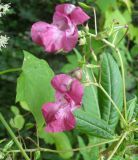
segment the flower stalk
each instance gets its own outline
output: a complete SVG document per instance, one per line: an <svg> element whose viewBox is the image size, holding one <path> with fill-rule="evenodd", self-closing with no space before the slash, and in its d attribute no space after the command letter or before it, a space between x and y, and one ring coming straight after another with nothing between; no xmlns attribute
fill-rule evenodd
<svg viewBox="0 0 138 160"><path fill-rule="evenodd" d="M119 50L116 46L105 39L101 39L101 41L102 41L107 45L109 46L115 50L119 58L121 70L122 75L122 79L123 91L123 95L124 109L124 116L126 121L127 121L127 117L126 112L127 114L126 101L126 92L125 85L126 87L125 80L125 74L123 62L121 55ZM87 33L88 35L92 37L97 38L97 36L93 34L89 33Z"/></svg>

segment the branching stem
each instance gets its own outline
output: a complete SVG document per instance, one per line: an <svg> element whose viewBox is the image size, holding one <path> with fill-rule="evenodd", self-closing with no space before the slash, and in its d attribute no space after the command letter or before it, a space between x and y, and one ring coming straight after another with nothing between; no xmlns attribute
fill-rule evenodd
<svg viewBox="0 0 138 160"><path fill-rule="evenodd" d="M100 143L92 145L89 145L85 147L75 148L71 150L54 150L45 148L41 148L40 146L40 148L28 149L24 150L27 152L36 152L37 151L46 152L59 153L72 152L72 151L75 152L82 150L86 150L91 148L103 145L109 143L115 142L119 140L121 138L119 137L116 138L111 140L104 141ZM18 150L11 150L6 152L10 153L19 153L22 151Z"/></svg>
<svg viewBox="0 0 138 160"><path fill-rule="evenodd" d="M22 147L22 146L16 137L14 133L11 129L7 122L6 121L1 113L0 114L0 120L8 132L12 138L13 140L16 144L19 149L19 150L22 154L24 156L25 160L30 160L30 159L23 148Z"/></svg>
<svg viewBox="0 0 138 160"><path fill-rule="evenodd" d="M120 139L120 140L116 146L111 154L107 160L111 160L114 155L115 154L119 147L122 143L126 137L127 136L127 132L125 132L121 138Z"/></svg>
<svg viewBox="0 0 138 160"><path fill-rule="evenodd" d="M116 52L119 58L121 68L122 78L123 91L123 95L124 107L124 115L126 121L127 119L127 117L126 112L127 112L126 109L127 111L126 104L126 94L125 85L126 87L125 82L125 74L123 62L121 55L119 50L116 46L105 39L101 39L103 42L112 48L115 49ZM88 34L88 35L93 37L96 38L97 36L93 34L89 33Z"/></svg>

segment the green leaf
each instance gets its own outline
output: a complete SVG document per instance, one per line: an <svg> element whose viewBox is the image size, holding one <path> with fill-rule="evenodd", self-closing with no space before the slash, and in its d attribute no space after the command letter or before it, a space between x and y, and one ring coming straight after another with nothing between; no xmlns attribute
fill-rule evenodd
<svg viewBox="0 0 138 160"><path fill-rule="evenodd" d="M116 0L102 0L102 3L101 0L97 0L96 3L98 5L102 12L104 12L110 8L108 7L115 7L116 5Z"/></svg>
<svg viewBox="0 0 138 160"><path fill-rule="evenodd" d="M5 154L4 153L0 151L0 160L4 160Z"/></svg>
<svg viewBox="0 0 138 160"><path fill-rule="evenodd" d="M80 52L75 48L74 47L74 51L77 59L77 62L82 60L82 57ZM73 59L73 61L74 61L74 60Z"/></svg>
<svg viewBox="0 0 138 160"><path fill-rule="evenodd" d="M72 150L72 147L70 143L69 139L66 134L62 132L63 133L55 133L51 134L54 140L56 147L56 149L61 151L64 150ZM73 151L68 152L60 153L59 154L62 158L67 159L71 158L73 155Z"/></svg>
<svg viewBox="0 0 138 160"><path fill-rule="evenodd" d="M68 63L63 66L61 70L62 72L67 73L73 70L77 67L78 67L78 65L77 56L75 54L71 54L66 56Z"/></svg>
<svg viewBox="0 0 138 160"><path fill-rule="evenodd" d="M132 155L132 157L133 159L131 160L138 160L138 154L134 154L136 155Z"/></svg>
<svg viewBox="0 0 138 160"><path fill-rule="evenodd" d="M94 85L87 85L89 86L85 86L83 100L83 106L85 111L91 113L96 117L100 118L101 117L100 115L100 111L98 102L97 89ZM88 68L84 66L83 69L82 74L83 72L83 81L85 81L88 82L86 81L94 82L93 74L94 74L91 68Z"/></svg>
<svg viewBox="0 0 138 160"><path fill-rule="evenodd" d="M41 128L41 130L40 128L38 132L40 133L38 133L39 137L43 139L47 144L54 144L54 139L52 135L52 133L49 133L45 131L45 128Z"/></svg>
<svg viewBox="0 0 138 160"><path fill-rule="evenodd" d="M5 152L11 148L13 146L14 142L15 141L11 140L4 146L3 151L4 152Z"/></svg>
<svg viewBox="0 0 138 160"><path fill-rule="evenodd" d="M0 144L6 141L5 137L4 139L2 139L0 140Z"/></svg>
<svg viewBox="0 0 138 160"><path fill-rule="evenodd" d="M107 139L112 139L114 137L113 133L108 124L104 121L100 119L94 117L93 114L86 113L85 111L82 111L79 109L75 111L74 114L76 118L77 122L77 129L88 135L96 136L97 137Z"/></svg>
<svg viewBox="0 0 138 160"><path fill-rule="evenodd" d="M27 103L24 101L20 101L20 106L25 110L29 111L29 107Z"/></svg>
<svg viewBox="0 0 138 160"><path fill-rule="evenodd" d="M133 40L137 45L138 43L138 35L137 37L138 33L138 28L134 26L131 24L129 26L129 35L131 40Z"/></svg>
<svg viewBox="0 0 138 160"><path fill-rule="evenodd" d="M11 110L14 114L15 115L21 114L20 113L19 109L15 106L11 106Z"/></svg>
<svg viewBox="0 0 138 160"><path fill-rule="evenodd" d="M84 160L92 160L89 154L88 150L80 150L80 152L82 155ZM79 147L82 148L80 147L85 147L86 146L83 140L79 135L78 137Z"/></svg>
<svg viewBox="0 0 138 160"><path fill-rule="evenodd" d="M114 11L110 10L107 10L105 13L105 18L106 20L105 21L104 28L108 28L110 25L111 27L111 25L113 22L115 20L121 24L119 25L126 25L127 23L126 19L125 18L120 11L121 10L115 9Z"/></svg>
<svg viewBox="0 0 138 160"><path fill-rule="evenodd" d="M24 52L24 60L22 68L22 72L17 82L17 89L16 102L26 102L26 103L33 115L37 123L37 126L41 128L43 126L44 122L44 121L41 110L42 105L47 102L52 101L53 101L54 97L54 91L50 84L51 80L54 75L53 71L51 69L47 63L46 61L39 59L35 57L29 53L28 52Z"/></svg>
<svg viewBox="0 0 138 160"><path fill-rule="evenodd" d="M134 45L131 50L131 52L130 52L132 57L134 58L138 56L138 51L137 53L138 49L138 45Z"/></svg>
<svg viewBox="0 0 138 160"><path fill-rule="evenodd" d="M113 160L123 160L125 159L119 156L115 156L114 158L113 156Z"/></svg>
<svg viewBox="0 0 138 160"><path fill-rule="evenodd" d="M21 130L23 128L25 121L22 115L18 115L13 118L15 119L11 119L10 122L11 126L19 130Z"/></svg>
<svg viewBox="0 0 138 160"><path fill-rule="evenodd" d="M118 66L113 57L109 54L104 53L102 56L101 65L101 82L100 82L102 86L106 91L121 111L122 110L123 100L122 84L122 80L120 72ZM99 104L101 112L101 115L102 119L106 121L110 126L113 130L114 130L117 124L119 119L119 115L115 108L112 104L108 97L99 89L98 93L99 95Z"/></svg>
<svg viewBox="0 0 138 160"><path fill-rule="evenodd" d="M136 118L138 118L138 104L136 104L135 111L134 115L135 115Z"/></svg>
<svg viewBox="0 0 138 160"><path fill-rule="evenodd" d="M36 151L34 155L35 160L40 160L41 158L41 152L40 151Z"/></svg>
<svg viewBox="0 0 138 160"><path fill-rule="evenodd" d="M137 98L136 97L132 99L127 102L127 121L131 122L130 121L132 120L134 113L136 105Z"/></svg>
<svg viewBox="0 0 138 160"><path fill-rule="evenodd" d="M128 9L128 10L131 14L131 7L133 6L133 2L132 4L131 0L123 0L123 1L126 5Z"/></svg>
<svg viewBox="0 0 138 160"><path fill-rule="evenodd" d="M99 146L95 146L97 147L92 147L89 151L91 158L92 156L91 160L97 160L99 157L99 153L100 155L99 150ZM101 142L101 140L102 139L98 138L92 136L89 136L89 145L96 145L96 144Z"/></svg>

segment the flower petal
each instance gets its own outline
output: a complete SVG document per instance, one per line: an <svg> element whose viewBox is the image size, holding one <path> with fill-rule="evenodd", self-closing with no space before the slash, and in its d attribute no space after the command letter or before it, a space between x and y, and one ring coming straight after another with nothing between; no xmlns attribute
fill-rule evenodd
<svg viewBox="0 0 138 160"><path fill-rule="evenodd" d="M64 49L64 45L63 44L65 33L57 28L56 26L52 25L51 26L47 31L46 33L45 33L41 36L43 44L44 47L46 52L59 52L57 51L62 50Z"/></svg>
<svg viewBox="0 0 138 160"><path fill-rule="evenodd" d="M41 22L37 22L33 24L31 30L31 34L32 40L36 43L40 45L43 45L41 37L42 34L47 32L47 31L50 26L50 24L43 22L39 21Z"/></svg>
<svg viewBox="0 0 138 160"><path fill-rule="evenodd" d="M73 79L69 76L65 74L58 74L60 75L56 75L52 80L51 83L54 88L58 91L63 93L68 91L70 89L70 85L71 85Z"/></svg>
<svg viewBox="0 0 138 160"><path fill-rule="evenodd" d="M59 110L59 111L56 115L56 120L52 122L47 124L46 129L47 132L59 132L68 131L74 128L75 126L75 122L76 124L75 118L71 111L66 107L64 108Z"/></svg>
<svg viewBox="0 0 138 160"><path fill-rule="evenodd" d="M67 52L71 51L76 45L78 40L78 32L77 28L70 20L66 15L62 14L59 12L55 12L55 13L53 17L53 24L57 26L60 30L64 31L65 35L63 38L63 44L64 48L63 46L64 49L62 49L66 52Z"/></svg>
<svg viewBox="0 0 138 160"><path fill-rule="evenodd" d="M42 112L45 119L46 123L49 123L55 120L55 114L58 112L59 108L59 103L53 103L49 102L51 103L47 103L42 106Z"/></svg>
<svg viewBox="0 0 138 160"><path fill-rule="evenodd" d="M69 105L65 103L65 105L63 102L63 105L61 101L61 103L56 102L58 103L49 103L44 105L42 110L47 124L46 129L47 132L60 132L70 130L74 128L75 126L75 120L74 116L71 111Z"/></svg>
<svg viewBox="0 0 138 160"><path fill-rule="evenodd" d="M72 22L73 24L77 25L82 24L90 18L80 7L75 7L74 5L70 4L60 4L62 5L57 5L56 8L56 12L59 12L63 14L68 16Z"/></svg>
<svg viewBox="0 0 138 160"><path fill-rule="evenodd" d="M68 15L72 13L72 11L76 8L73 4L69 4L65 3L67 4L61 4L56 6L56 11L57 11L64 14Z"/></svg>
<svg viewBox="0 0 138 160"><path fill-rule="evenodd" d="M82 103L83 91L83 85L77 80L73 80L72 85L71 83L70 91L68 91L69 96L72 98L75 103L75 107L80 107L81 103Z"/></svg>
<svg viewBox="0 0 138 160"><path fill-rule="evenodd" d="M72 22L77 25L82 24L90 18L80 7L76 7L75 10L74 9L70 16Z"/></svg>
<svg viewBox="0 0 138 160"><path fill-rule="evenodd" d="M63 50L64 48L64 41L63 43L64 39L65 33L58 28L57 26L43 22L37 22L34 24L33 25L31 29L31 36L33 41L38 44L44 47L45 51L48 52L58 52L59 50Z"/></svg>
<svg viewBox="0 0 138 160"><path fill-rule="evenodd" d="M71 35L68 35L68 32L66 32L66 36L64 38L64 42L63 40L64 44L64 50L67 52L71 51L74 47L75 48L76 45L78 40L78 32L77 28L73 31L75 32Z"/></svg>

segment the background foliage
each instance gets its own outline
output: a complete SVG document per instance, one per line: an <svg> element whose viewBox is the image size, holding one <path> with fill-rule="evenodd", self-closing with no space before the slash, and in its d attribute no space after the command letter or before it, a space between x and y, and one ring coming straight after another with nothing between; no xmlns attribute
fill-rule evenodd
<svg viewBox="0 0 138 160"><path fill-rule="evenodd" d="M51 0L53 1L45 0L5 0L4 3L11 3L11 9L7 16L3 17L1 22L0 29L6 33L10 38L9 43L7 48L3 50L0 54L0 71L11 68L21 67L23 59L23 49L32 53L37 57L46 59L49 64L56 73L66 72L67 73L72 70L78 65L74 54L68 54L67 56L61 55L48 55L44 53L42 48L36 45L31 41L30 34L30 29L32 24L37 21L41 20L51 22L53 12L56 4L67 2L71 3L78 4L78 0ZM124 40L119 43L118 47L120 48L123 59L125 65L125 69L127 86L127 98L128 100L136 95L138 95L138 91L137 87L138 83L138 35L138 4L137 0L127 0L129 1L121 0L82 0L81 2L85 2L90 5L95 7L97 15L98 27L99 36L107 37L112 27L113 20L120 25L126 25L127 23L129 29ZM25 142L29 148L34 147L34 145L29 138L30 137L35 140L37 140L35 129L36 128L33 117L30 113L25 111L28 109L28 105L24 103L23 98L21 104L15 103L15 99L16 83L19 73L0 75L0 110L6 117L9 121L11 125L15 130L19 137L26 137ZM70 144L75 147L78 146L84 146L91 142L93 143L97 143L97 140L92 137L84 138L84 135L78 136L78 133L74 132L69 133L62 135L56 135L52 136L48 134L46 136L43 132L39 131L41 134L40 136L45 139L46 144L40 140L42 146L51 148L55 148L54 142L57 148L71 148ZM51 159L60 160L71 157L73 153L66 154L62 154L60 155L48 153L46 154L46 158L44 154L40 155L42 159ZM92 49L93 47L98 57L103 51L107 51L106 50L101 42L92 39ZM79 159L90 160L90 155L82 151L82 152L73 154L75 160ZM5 147L5 150L14 147L12 142L5 139L3 143L0 142L0 147ZM88 11L88 14L92 17L89 23L90 27L94 29L94 17L92 11ZM0 139L2 139L8 136L2 125L0 125L0 130L3 130L0 133ZM68 143L59 145L59 143L57 140L59 137ZM126 29L122 29L122 30L118 36L120 40L124 34ZM35 159L40 157L38 152L36 152ZM99 151L95 147L92 151L95 153ZM79 46L79 50L82 50L81 46ZM68 140L67 135L70 139L70 143ZM89 52L87 57L89 60ZM21 94L17 99L21 98ZM85 50L88 52L86 46ZM108 63L103 65L109 65Z"/></svg>

